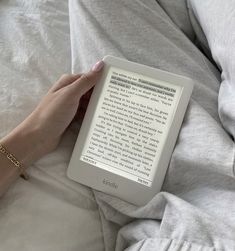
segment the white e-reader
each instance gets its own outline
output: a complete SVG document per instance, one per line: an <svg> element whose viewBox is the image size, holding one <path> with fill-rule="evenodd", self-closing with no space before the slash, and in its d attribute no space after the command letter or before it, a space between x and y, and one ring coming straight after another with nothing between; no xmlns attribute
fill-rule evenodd
<svg viewBox="0 0 235 251"><path fill-rule="evenodd" d="M105 63L100 80L95 86L71 157L67 172L69 178L92 188L109 194L136 205L142 206L152 199L161 189L175 144L193 88L193 81L188 78L112 56L106 56L102 59Z"/></svg>

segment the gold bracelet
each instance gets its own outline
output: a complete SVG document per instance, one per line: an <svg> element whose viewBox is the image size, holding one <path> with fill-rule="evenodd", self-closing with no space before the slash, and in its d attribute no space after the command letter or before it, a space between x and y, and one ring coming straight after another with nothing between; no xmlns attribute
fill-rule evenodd
<svg viewBox="0 0 235 251"><path fill-rule="evenodd" d="M0 152L7 157L7 158L10 162L14 164L15 167L19 168L19 169L21 173L20 175L23 179L28 180L29 178L28 174L25 172L25 168L23 166L17 159L14 155L8 152L4 146L0 144Z"/></svg>

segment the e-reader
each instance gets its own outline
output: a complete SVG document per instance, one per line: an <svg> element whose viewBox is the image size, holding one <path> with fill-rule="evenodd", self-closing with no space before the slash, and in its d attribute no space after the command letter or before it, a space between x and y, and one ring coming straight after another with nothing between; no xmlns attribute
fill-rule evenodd
<svg viewBox="0 0 235 251"><path fill-rule="evenodd" d="M154 197L161 189L170 160L190 98L193 88L193 81L189 78L112 56L105 56L103 60L105 64L99 82L95 85L70 161L67 172L69 178L92 188L109 194L136 205L144 205Z"/></svg>

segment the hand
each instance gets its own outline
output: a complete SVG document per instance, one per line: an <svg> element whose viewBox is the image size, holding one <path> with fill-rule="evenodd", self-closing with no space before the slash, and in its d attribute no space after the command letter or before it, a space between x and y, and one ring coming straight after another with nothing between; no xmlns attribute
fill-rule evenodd
<svg viewBox="0 0 235 251"><path fill-rule="evenodd" d="M56 148L64 132L76 115L81 97L84 95L85 101L87 106L87 100L90 94L86 94L95 84L99 79L101 75L103 65L103 61L99 61L88 73L73 75L63 75L51 88L33 112L9 135L3 139L3 142L7 148L15 154L25 165L29 165L44 155ZM85 108L83 104L81 106L83 113Z"/></svg>

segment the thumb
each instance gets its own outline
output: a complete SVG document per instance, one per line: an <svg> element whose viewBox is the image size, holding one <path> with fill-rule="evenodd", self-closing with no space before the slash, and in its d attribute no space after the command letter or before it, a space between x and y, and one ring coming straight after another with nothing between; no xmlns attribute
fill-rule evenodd
<svg viewBox="0 0 235 251"><path fill-rule="evenodd" d="M82 74L80 78L73 82L70 87L71 87L72 91L76 92L80 96L84 95L87 91L88 91L97 83L101 76L102 70L104 66L104 62L101 60L96 63L89 72Z"/></svg>

